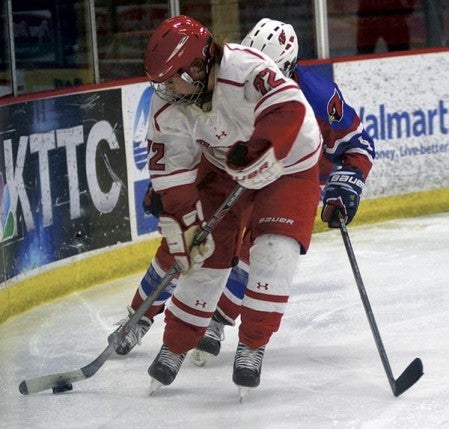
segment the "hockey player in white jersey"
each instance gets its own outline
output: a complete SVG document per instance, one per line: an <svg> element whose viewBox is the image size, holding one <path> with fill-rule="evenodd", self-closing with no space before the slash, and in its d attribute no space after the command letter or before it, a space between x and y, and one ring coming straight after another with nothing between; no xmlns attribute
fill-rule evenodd
<svg viewBox="0 0 449 429"><path fill-rule="evenodd" d="M297 82L313 109L323 136L323 156L320 162L320 183L324 188L322 195L323 203L322 220L328 223L330 227L338 227L338 211L345 216L346 224L350 223L357 211L363 188L363 183L369 175L375 154L374 142L367 133L356 112L345 100L337 84L331 80L316 74L297 63L299 47L298 36L291 25L264 17L253 28L242 41L243 45L256 48L270 56L276 63L284 74ZM238 265L233 268L214 315L204 337L200 341L191 355L192 361L199 366L203 366L210 357L219 355L224 326L234 324L240 312L240 305L245 293L248 276L248 248L250 244L248 234L242 244ZM339 180L346 177L352 180L344 182Z"/></svg>
<svg viewBox="0 0 449 429"><path fill-rule="evenodd" d="M296 64L298 52L298 38L292 26L275 20L264 18L258 22L245 38L241 44L255 47L271 57L287 77L292 76L299 85L313 109L324 137L323 156L320 161L320 184L325 186L333 169L344 164L347 168L356 169L362 172L364 178L368 177L374 155L374 143L364 129L359 118L354 110L343 98L337 85L330 80L319 76ZM245 238L240 255L240 263L233 268L210 324L191 356L196 365L203 366L210 357L218 355L225 325L233 325L240 312L241 304L248 279L248 240ZM140 339L148 330L154 316L159 312L173 291L174 285L162 293L136 328L129 332L118 352L126 355L135 345L140 343ZM351 198L356 190L343 187L328 186L322 199L329 203L325 211L329 216L333 201L344 205L339 207L343 213L348 212L348 224L355 215L360 197ZM155 257L145 274L129 308L130 314L139 307L148 294L158 285L165 273ZM159 218L162 207L159 196L150 185L143 202L144 211ZM349 208L348 201L354 201Z"/></svg>
<svg viewBox="0 0 449 429"><path fill-rule="evenodd" d="M149 368L153 389L173 382L188 351L194 348L206 330L229 274L233 258L238 252L242 228L249 224L252 236L249 279L242 307L239 340L234 361L233 380L238 386L255 387L259 384L263 355L272 334L277 331L288 300L291 283L301 255L308 249L319 198L318 161L321 151L321 136L313 111L295 82L285 77L271 59L258 51L235 44L219 45L204 26L189 17L180 16L164 21L150 38L145 55L145 69L157 96L152 96L151 123L148 133L150 175L154 189L161 195L164 210L160 217L160 230L164 238L156 256L160 268L167 271L174 257L183 270L171 300L165 311L165 326L162 348ZM248 189L228 214L223 218L204 245L191 248L192 238L205 219L209 218L238 183Z"/></svg>

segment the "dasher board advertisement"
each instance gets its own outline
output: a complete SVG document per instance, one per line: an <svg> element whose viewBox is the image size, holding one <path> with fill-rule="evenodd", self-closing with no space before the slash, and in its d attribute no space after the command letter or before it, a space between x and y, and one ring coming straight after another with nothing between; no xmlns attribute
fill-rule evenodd
<svg viewBox="0 0 449 429"><path fill-rule="evenodd" d="M128 190L120 88L29 101L0 108L0 226L1 254L0 282L26 272L77 254L131 240L128 199Z"/></svg>

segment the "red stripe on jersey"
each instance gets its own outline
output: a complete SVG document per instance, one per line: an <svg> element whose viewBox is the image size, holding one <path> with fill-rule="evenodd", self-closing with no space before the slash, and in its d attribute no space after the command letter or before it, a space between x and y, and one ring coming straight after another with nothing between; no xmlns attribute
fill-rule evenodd
<svg viewBox="0 0 449 429"><path fill-rule="evenodd" d="M278 89L277 90L268 92L264 97L263 96L256 105L254 110L257 110L260 105L261 104L265 102L266 100L272 96L276 95L277 93L282 92L286 90L293 89L298 89L298 87L296 84L292 84L292 85L285 86ZM288 100L291 101L293 100Z"/></svg>
<svg viewBox="0 0 449 429"><path fill-rule="evenodd" d="M229 79L218 78L217 81L218 82L225 84L239 87L243 87L244 85L244 83L228 80Z"/></svg>
<svg viewBox="0 0 449 429"><path fill-rule="evenodd" d="M300 163L306 160L315 155L317 151L321 150L321 146L319 145L314 151L308 154L302 158L298 160L295 164L291 164L294 165Z"/></svg>
<svg viewBox="0 0 449 429"><path fill-rule="evenodd" d="M167 178L174 175L180 174L191 171L197 168L198 168L198 164L191 169L183 169L177 170L169 174L163 175L165 174L155 174L152 172L150 177L154 179L162 177L167 177Z"/></svg>
<svg viewBox="0 0 449 429"><path fill-rule="evenodd" d="M308 154L302 158L291 164L287 165L285 165L285 168L293 167L294 166L300 164L306 160L312 157L316 154L316 152L321 150L322 148L320 144L313 152L312 152ZM309 169L305 170L298 172L300 174L304 173L304 171L309 171ZM292 173L292 174L294 177L296 173ZM319 184L324 184L322 183L321 183Z"/></svg>
<svg viewBox="0 0 449 429"><path fill-rule="evenodd" d="M271 295L259 293L249 289L246 289L245 294L245 295L249 297L260 301L273 302L284 303L288 302L288 296L276 295Z"/></svg>
<svg viewBox="0 0 449 429"><path fill-rule="evenodd" d="M206 318L210 318L212 317L214 312L208 312L199 310L201 309L193 308L177 299L175 295L173 295L171 299L172 299L172 303L177 307L183 311L189 314L199 317ZM197 304L200 307L202 303L198 299Z"/></svg>

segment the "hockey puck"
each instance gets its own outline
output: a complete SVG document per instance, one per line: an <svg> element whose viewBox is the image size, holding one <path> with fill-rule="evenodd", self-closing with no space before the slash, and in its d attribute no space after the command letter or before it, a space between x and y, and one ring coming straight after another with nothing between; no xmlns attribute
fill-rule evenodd
<svg viewBox="0 0 449 429"><path fill-rule="evenodd" d="M63 384L55 386L52 389L53 393L56 394L62 393L64 392L73 390L73 385L70 383L66 383L68 384Z"/></svg>

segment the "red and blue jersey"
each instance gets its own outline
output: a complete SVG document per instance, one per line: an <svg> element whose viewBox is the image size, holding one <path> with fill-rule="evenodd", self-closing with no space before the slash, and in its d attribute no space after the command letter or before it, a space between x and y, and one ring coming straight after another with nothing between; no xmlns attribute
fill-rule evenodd
<svg viewBox="0 0 449 429"><path fill-rule="evenodd" d="M324 140L323 149L323 155L320 165L320 178L322 185L326 182L328 174L337 166L353 168L360 170L366 180L370 171L375 155L374 142L365 130L357 113L345 100L336 83L298 64L292 77L299 85L309 103L312 107L319 125Z"/></svg>

